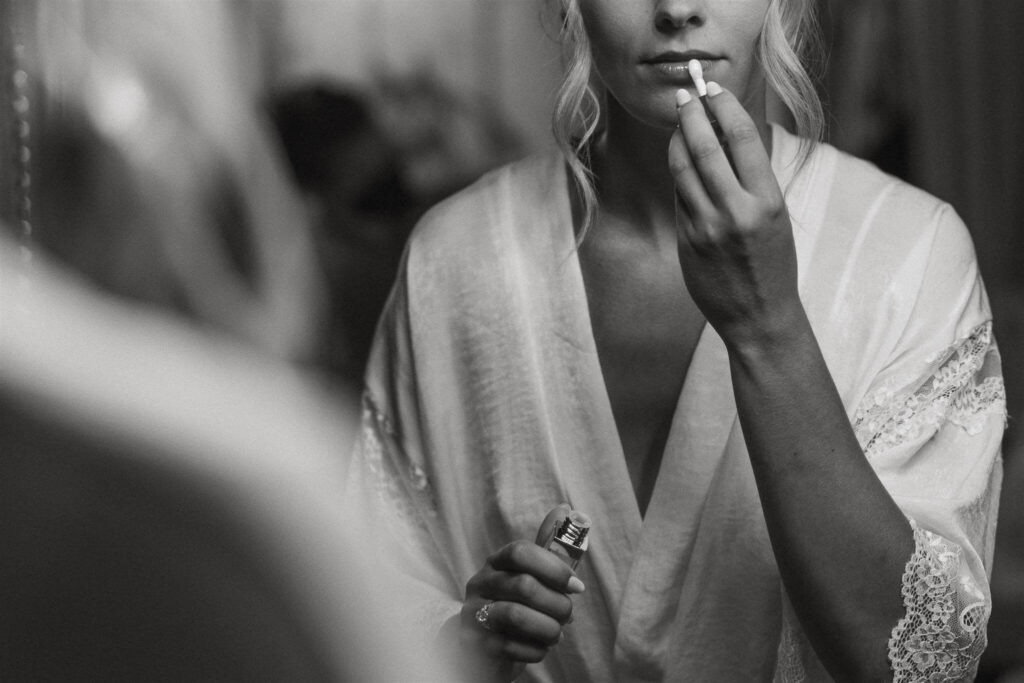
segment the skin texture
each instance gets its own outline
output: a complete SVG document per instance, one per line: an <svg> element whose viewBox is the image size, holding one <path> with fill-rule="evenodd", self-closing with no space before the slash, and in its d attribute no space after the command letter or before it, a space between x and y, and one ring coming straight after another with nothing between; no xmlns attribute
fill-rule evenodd
<svg viewBox="0 0 1024 683"><path fill-rule="evenodd" d="M798 295L796 256L788 213L769 161L770 131L765 119L765 81L753 53L768 0L582 0L581 7L598 74L607 91L606 134L593 153L601 211L579 254L602 369L640 510L644 511L660 465L667 429L701 328L710 323L729 349L734 394L773 547L786 590L818 656L836 680L885 680L891 677L886 655L889 634L903 613L900 592L902 570L914 547L909 524L876 477L857 442ZM481 629L470 617L488 596L519 603L518 629L488 644L495 677L506 680L556 643L557 626L564 622L565 576L530 548L500 549L470 582L460 624L462 641L471 643ZM660 75L644 60L667 50L702 50L715 59L704 69L711 93L709 104L725 133L728 153L717 140L698 100L677 95L681 85L695 96L693 85Z"/></svg>

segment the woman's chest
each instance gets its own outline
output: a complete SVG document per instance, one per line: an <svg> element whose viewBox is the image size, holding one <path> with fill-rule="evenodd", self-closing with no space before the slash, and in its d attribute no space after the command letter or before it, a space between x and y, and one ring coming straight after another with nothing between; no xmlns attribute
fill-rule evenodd
<svg viewBox="0 0 1024 683"><path fill-rule="evenodd" d="M604 385L635 491L643 510L652 490L680 394L696 346L704 325L704 318L688 295L674 251L664 254L636 249L609 250L593 247L581 251L581 263L590 321Z"/></svg>

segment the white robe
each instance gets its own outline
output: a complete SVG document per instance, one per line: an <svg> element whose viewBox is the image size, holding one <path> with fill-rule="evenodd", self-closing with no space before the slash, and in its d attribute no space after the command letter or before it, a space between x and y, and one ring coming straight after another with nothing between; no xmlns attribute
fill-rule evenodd
<svg viewBox="0 0 1024 683"><path fill-rule="evenodd" d="M734 405L726 348L710 325L703 330L682 389L649 508L642 518L630 480L597 355L574 239L564 165L556 153L502 167L431 211L418 225L378 333L367 376L363 431L353 471L351 492L385 504L381 528L407 542L400 562L413 581L401 609L430 631L459 611L466 582L495 550L514 539L531 539L547 510L564 501L590 515L594 523L588 555L578 571L588 590L574 599L574 621L543 663L527 667L525 679L541 681L689 680L696 681L829 680L786 601ZM1005 420L1005 402L988 305L968 233L951 207L826 145L818 145L805 166L796 173L798 139L775 126L772 162L792 215L803 303L856 433L881 480L915 527L916 553L908 561L903 590L907 616L894 626L889 655L898 680L915 680L942 670L953 680L971 676L984 645L984 626L990 607L988 581L1001 471L1000 442Z"/></svg>

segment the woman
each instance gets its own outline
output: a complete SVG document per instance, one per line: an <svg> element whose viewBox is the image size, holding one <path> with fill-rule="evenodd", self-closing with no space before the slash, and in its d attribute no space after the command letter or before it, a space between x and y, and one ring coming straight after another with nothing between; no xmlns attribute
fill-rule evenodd
<svg viewBox="0 0 1024 683"><path fill-rule="evenodd" d="M820 127L820 109L799 58L811 33L808 0L565 0L563 37L572 55L556 118L564 155L533 158L497 171L429 213L414 233L370 360L359 461L390 511L383 516L407 548L400 558L412 581L402 603L406 617L441 628L441 636L501 680L524 672L532 680L956 680L970 677L984 648L989 599L987 576L1001 471L999 448L1006 406L986 298L967 231L949 206L813 139ZM576 576L529 540L546 510L561 500L591 515L590 549ZM720 144L684 64L698 58L710 80L708 106L725 134ZM789 107L804 138L768 123L765 111L769 87ZM592 74L606 93L588 115Z"/></svg>

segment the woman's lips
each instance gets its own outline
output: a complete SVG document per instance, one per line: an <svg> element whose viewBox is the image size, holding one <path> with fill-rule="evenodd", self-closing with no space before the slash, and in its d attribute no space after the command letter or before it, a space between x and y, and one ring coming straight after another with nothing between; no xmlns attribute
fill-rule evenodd
<svg viewBox="0 0 1024 683"><path fill-rule="evenodd" d="M645 66L659 75L675 82L683 82L693 84L687 66L688 60L678 59L680 60L673 59L669 60L654 60L646 62ZM709 59L699 59L706 79L711 72L712 72L715 60Z"/></svg>

